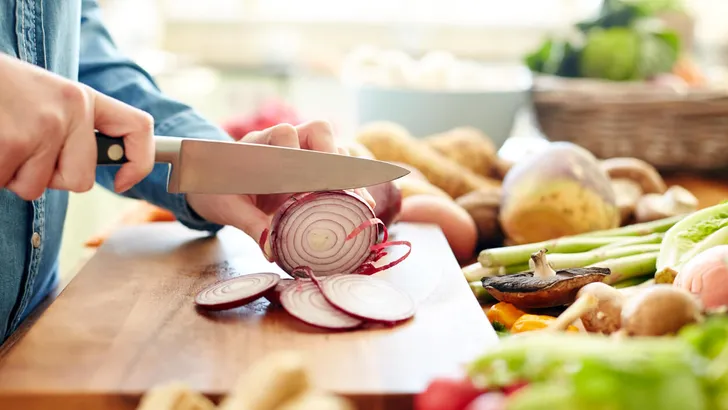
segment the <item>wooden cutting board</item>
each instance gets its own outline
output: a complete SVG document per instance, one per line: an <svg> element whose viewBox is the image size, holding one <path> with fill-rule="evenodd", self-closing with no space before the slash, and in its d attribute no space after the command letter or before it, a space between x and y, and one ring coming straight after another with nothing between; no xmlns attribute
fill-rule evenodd
<svg viewBox="0 0 728 410"><path fill-rule="evenodd" d="M420 306L414 320L392 328L333 333L305 326L262 299L246 307L218 313L200 313L192 302L197 291L218 280L241 274L265 271L283 272L265 260L255 242L237 230L226 228L216 237L206 237L174 223L159 223L123 229L110 238L97 252L62 293L15 344L8 343L0 353L0 409L110 410L135 409L142 394L153 386L175 380L183 381L217 401L249 366L268 352L284 349L305 351L315 385L355 399L359 409L410 408L412 395L422 390L433 377L455 375L466 363L497 342L497 337L468 287L440 229L432 225L402 224L391 230L394 238L412 241L412 256L388 272L378 273L412 295ZM404 249L392 248L390 258L396 258Z"/></svg>

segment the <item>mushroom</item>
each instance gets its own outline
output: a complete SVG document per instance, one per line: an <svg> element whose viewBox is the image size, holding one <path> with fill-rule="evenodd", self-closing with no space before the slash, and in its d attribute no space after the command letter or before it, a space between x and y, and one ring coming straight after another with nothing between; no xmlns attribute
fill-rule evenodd
<svg viewBox="0 0 728 410"><path fill-rule="evenodd" d="M640 199L644 194L663 194L666 190L666 184L656 169L648 163L640 159L627 157L618 157L604 160L601 161L601 166L607 173L611 179L616 201L620 211L622 224L627 223L634 214Z"/></svg>
<svg viewBox="0 0 728 410"><path fill-rule="evenodd" d="M667 188L665 183L655 167L644 161L636 158L624 157L619 157L602 160L600 165L607 173L612 180L622 179L631 180L638 184L645 194L661 194L665 192Z"/></svg>
<svg viewBox="0 0 728 410"><path fill-rule="evenodd" d="M593 282L584 286L577 292L576 301L570 306L550 325L549 330L563 330L579 318L585 330L591 333L611 334L621 329L621 313L623 304L627 297L622 291L602 282Z"/></svg>
<svg viewBox="0 0 728 410"><path fill-rule="evenodd" d="M602 281L610 272L610 268L590 267L565 269L556 271L549 265L545 255L547 250L543 249L531 255L535 270L531 271L502 276L482 278L483 287L498 301L510 303L521 309L547 308L567 305L573 303L580 288L589 283Z"/></svg>
<svg viewBox="0 0 728 410"><path fill-rule="evenodd" d="M641 291L628 299L623 306L621 314L622 330L627 336L659 336L676 334L684 325L699 322L702 318L702 308L696 297L683 289L666 284L656 284Z"/></svg>
<svg viewBox="0 0 728 410"><path fill-rule="evenodd" d="M635 218L637 222L647 222L696 211L698 207L698 199L688 190L676 184L665 191L664 194L647 194L641 197L636 206L635 211Z"/></svg>
<svg viewBox="0 0 728 410"><path fill-rule="evenodd" d="M643 195L642 187L639 184L632 180L619 178L620 179L612 179L611 184L615 194L615 200L620 212L620 216L621 224L626 224L634 214L635 210L640 199Z"/></svg>

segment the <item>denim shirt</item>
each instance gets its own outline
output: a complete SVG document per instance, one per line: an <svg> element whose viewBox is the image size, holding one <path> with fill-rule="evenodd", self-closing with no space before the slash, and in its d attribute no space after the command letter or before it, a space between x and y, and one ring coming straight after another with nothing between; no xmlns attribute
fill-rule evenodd
<svg viewBox="0 0 728 410"><path fill-rule="evenodd" d="M98 4L93 0L0 0L0 51L46 69L69 79L79 81L105 94L150 113L155 118L155 134L199 138L232 140L224 131L204 119L191 108L162 94L148 73L118 51L103 24ZM10 335L28 315L57 286L59 251L68 199L68 192L48 189L37 201L24 201L8 190L0 190L0 344ZM142 199L172 211L182 224L191 229L215 232L222 227L205 222L190 209L183 195L166 193L168 166L158 163L148 177L123 195L128 197ZM96 182L113 192L113 180L118 167L101 166L96 169ZM2 83L13 79L0 78L0 94L3 90Z"/></svg>

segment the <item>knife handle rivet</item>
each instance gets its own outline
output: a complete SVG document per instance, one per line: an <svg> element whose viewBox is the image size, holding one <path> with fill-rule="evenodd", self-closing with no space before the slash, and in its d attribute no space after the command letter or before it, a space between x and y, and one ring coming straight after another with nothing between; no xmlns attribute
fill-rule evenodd
<svg viewBox="0 0 728 410"><path fill-rule="evenodd" d="M112 161L116 161L121 160L124 154L124 150L120 144L115 144L110 146L109 147L107 151L108 158L112 160Z"/></svg>

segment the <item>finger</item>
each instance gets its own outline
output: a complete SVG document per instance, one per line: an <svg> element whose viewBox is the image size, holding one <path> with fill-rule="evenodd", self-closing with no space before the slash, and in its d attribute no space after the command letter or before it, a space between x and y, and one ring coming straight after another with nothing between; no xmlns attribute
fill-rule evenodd
<svg viewBox="0 0 728 410"><path fill-rule="evenodd" d="M213 195L189 194L187 197L188 204L199 214L209 221L215 223L223 225L231 225L241 230L257 241L259 240L264 230L269 228L271 221L271 217L267 215L253 204L243 197L236 195Z"/></svg>
<svg viewBox="0 0 728 410"><path fill-rule="evenodd" d="M363 188L357 188L353 191L360 196L373 208L376 206L376 202L367 189ZM337 147L338 154L350 156L349 150L344 147Z"/></svg>
<svg viewBox="0 0 728 410"><path fill-rule="evenodd" d="M0 189L4 188L11 182L20 168L30 156L31 152L25 145L23 141L12 136L0 145Z"/></svg>
<svg viewBox="0 0 728 410"><path fill-rule="evenodd" d="M338 152L335 142L331 125L325 121L312 121L297 126L296 128L298 135L300 147L303 149L333 153L338 153Z"/></svg>
<svg viewBox="0 0 728 410"><path fill-rule="evenodd" d="M152 171L154 164L154 120L148 113L130 106L119 101L99 93L94 92L94 127L108 136L116 136L124 138L126 156L129 162L123 165L116 174L115 183L115 191L120 192L125 191L141 181Z"/></svg>
<svg viewBox="0 0 728 410"><path fill-rule="evenodd" d="M240 140L242 142L293 148L300 148L299 139L296 128L289 124L279 124L261 131L255 131L248 134Z"/></svg>
<svg viewBox="0 0 728 410"><path fill-rule="evenodd" d="M58 154L54 172L48 188L78 192L86 192L92 188L95 180L96 152L96 145L94 133L93 114L93 101L88 89L80 86L74 99L75 110L68 133Z"/></svg>
<svg viewBox="0 0 728 410"><path fill-rule="evenodd" d="M48 186L55 171L57 150L50 144L46 144L32 156L20 166L12 180L7 184L6 188L13 192L21 198L27 201L34 200L40 197Z"/></svg>

